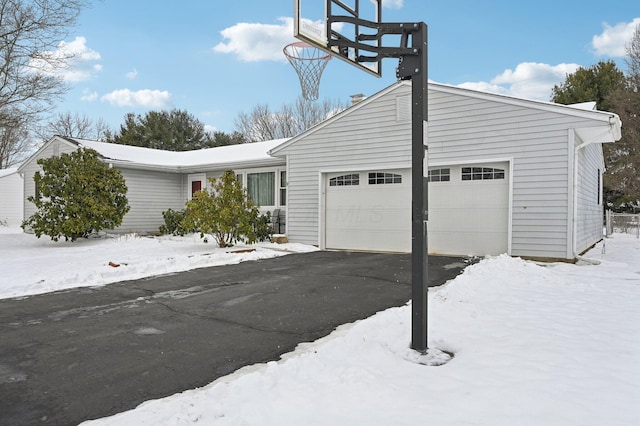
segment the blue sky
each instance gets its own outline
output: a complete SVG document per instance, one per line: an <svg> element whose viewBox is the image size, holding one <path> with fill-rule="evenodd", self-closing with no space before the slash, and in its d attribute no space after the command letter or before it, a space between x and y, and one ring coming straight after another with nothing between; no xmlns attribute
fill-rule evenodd
<svg viewBox="0 0 640 426"><path fill-rule="evenodd" d="M187 0L181 2L150 0L102 0L82 12L78 25L60 47L80 53L75 65L64 74L71 88L57 111L83 114L93 119L102 118L116 131L128 112L143 114L147 111L177 108L187 110L212 129L230 132L234 130L234 120L240 112L249 112L256 104L268 104L273 110L293 101L301 94L297 76L282 53L282 47L295 40L292 35L293 0L237 0L233 1ZM429 77L431 81L549 101L551 88L579 66L590 66L601 60L614 59L624 71L624 47L640 18L640 6L636 0L620 0L607 7L601 0L573 2L539 0L535 2L502 1L384 0L383 22L426 22L429 27ZM349 101L352 94L370 95L395 82L396 59L387 59L383 64L383 78L376 78L340 60L331 60L322 77L319 97Z"/></svg>

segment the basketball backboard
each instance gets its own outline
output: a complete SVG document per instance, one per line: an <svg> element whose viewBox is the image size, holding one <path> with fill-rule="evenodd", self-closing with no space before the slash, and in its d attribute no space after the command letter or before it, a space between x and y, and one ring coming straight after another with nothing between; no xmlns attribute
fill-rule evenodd
<svg viewBox="0 0 640 426"><path fill-rule="evenodd" d="M353 44L357 42L361 45L365 44L374 47L379 47L380 39L364 40L357 38L361 35L376 35L376 30L358 23L364 20L376 24L380 23L381 15L381 0L294 0L294 36L299 39L352 64L365 71L379 77L381 76L381 60L374 58L375 54L355 46L339 47L334 44L340 41ZM371 59L366 61L365 56Z"/></svg>

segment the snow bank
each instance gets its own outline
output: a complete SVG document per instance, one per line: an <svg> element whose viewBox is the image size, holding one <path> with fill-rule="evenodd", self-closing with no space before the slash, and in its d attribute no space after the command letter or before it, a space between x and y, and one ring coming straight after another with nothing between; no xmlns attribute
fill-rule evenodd
<svg viewBox="0 0 640 426"><path fill-rule="evenodd" d="M117 236L83 239L72 242L54 242L44 236L39 239L30 234L24 234L20 230L4 228L0 235L0 298L25 296L77 287L97 286L122 281L210 266L215 266L280 256L290 253L317 250L313 247L299 244L278 244L266 243L222 249L213 244L204 244L198 234L182 237L165 236L161 237L145 237L133 234ZM255 251L246 252L247 248Z"/></svg>

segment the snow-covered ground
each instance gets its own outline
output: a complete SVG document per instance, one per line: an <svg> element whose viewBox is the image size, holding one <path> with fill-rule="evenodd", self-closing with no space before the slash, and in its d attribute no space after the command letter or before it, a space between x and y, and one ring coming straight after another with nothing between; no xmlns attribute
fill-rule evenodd
<svg viewBox="0 0 640 426"><path fill-rule="evenodd" d="M0 298L25 296L82 286L97 286L127 280L203 267L237 263L244 261L275 257L294 252L306 252L317 248L299 244L283 244L261 243L247 247L242 245L220 250L215 243L203 243L198 234L184 237L165 236L161 237L147 237L131 234L98 238L80 239L74 242L54 242L44 235L39 239L33 235L22 233L21 228L0 227Z"/></svg>
<svg viewBox="0 0 640 426"><path fill-rule="evenodd" d="M505 256L489 258L467 268L463 274L441 287L429 291L429 347L454 352L454 358L442 367L421 365L422 358L408 348L410 331L410 306L385 310L365 320L343 326L319 341L303 344L277 362L246 367L207 386L141 405L137 409L86 424L97 425L291 425L295 424L316 425L640 425L640 241L633 236L616 234L587 253L579 264L539 264ZM164 272L167 264L191 268L186 258L240 256L221 252L196 240L129 237L58 245L23 235L0 235L0 264L3 289L10 282L15 296L21 291L12 282L27 274L39 274L25 286L25 292L45 286L38 283L57 280L64 287L77 280L114 281L129 268L140 274L155 270ZM106 264L110 261L124 264L114 272ZM266 245L249 255L273 249ZM7 268L12 279L5 280ZM41 263L48 267L39 272Z"/></svg>

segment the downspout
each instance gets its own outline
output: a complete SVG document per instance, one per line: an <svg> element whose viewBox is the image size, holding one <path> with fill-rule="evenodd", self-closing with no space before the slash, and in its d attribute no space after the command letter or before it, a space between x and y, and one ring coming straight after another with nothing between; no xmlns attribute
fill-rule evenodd
<svg viewBox="0 0 640 426"><path fill-rule="evenodd" d="M575 131L571 127L568 131L568 148L567 152L568 158L572 158L568 165L568 173L567 177L568 181L568 197L567 197L569 204L567 214L567 229L566 252L567 259L574 259L575 255L577 223L577 175L577 151L575 148Z"/></svg>

